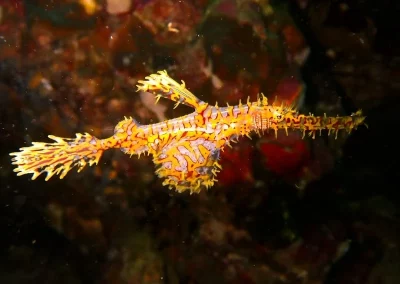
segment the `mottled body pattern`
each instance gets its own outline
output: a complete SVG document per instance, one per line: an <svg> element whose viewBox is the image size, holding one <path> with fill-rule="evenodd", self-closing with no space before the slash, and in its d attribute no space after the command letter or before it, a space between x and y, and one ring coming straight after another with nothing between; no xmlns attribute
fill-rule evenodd
<svg viewBox="0 0 400 284"><path fill-rule="evenodd" d="M18 175L33 174L32 180L43 173L47 173L46 181L55 174L63 178L74 166L80 171L87 165L97 164L103 152L108 149L118 148L126 154L133 155L149 154L153 156L153 160L157 167L156 172L159 177L164 179L163 184L182 192L188 190L192 193L210 187L215 183L217 173L222 169L218 162L221 150L239 137L244 135L248 136L253 132L260 133L266 130L274 130L276 136L279 129L286 131L297 129L303 132L303 138L307 132L314 138L316 132L325 129L336 134L339 130L344 129L349 132L365 121L360 110L351 116L335 117L304 115L300 114L290 106L268 104L267 98L260 94L258 101L224 107L212 106L198 98L185 88L184 81L180 84L169 77L166 71L161 71L146 77L144 81L139 81L138 90L154 93L158 99L162 97L175 101L177 107L180 103L194 108L194 112L184 116L154 124L146 125L141 125L132 118L124 118L115 128L113 136L105 139L99 139L88 134L77 134L75 138L70 139L48 136L56 142L50 143L34 142L32 146L21 148L19 152L11 153Z"/></svg>

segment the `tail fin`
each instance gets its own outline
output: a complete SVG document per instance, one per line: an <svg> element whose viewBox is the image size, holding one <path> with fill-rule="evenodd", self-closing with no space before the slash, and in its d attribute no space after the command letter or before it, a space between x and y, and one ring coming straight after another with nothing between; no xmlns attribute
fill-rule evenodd
<svg viewBox="0 0 400 284"><path fill-rule="evenodd" d="M78 173L88 164L91 166L98 163L104 151L112 147L104 140L100 140L86 132L85 134L76 134L76 138L62 138L50 135L48 137L56 142L51 143L33 142L33 146L21 148L19 152L10 153L13 163L18 167L14 169L18 176L26 174L33 174L32 181L43 173L47 173L45 180L49 180L54 175L59 175L61 180L72 168L77 167Z"/></svg>

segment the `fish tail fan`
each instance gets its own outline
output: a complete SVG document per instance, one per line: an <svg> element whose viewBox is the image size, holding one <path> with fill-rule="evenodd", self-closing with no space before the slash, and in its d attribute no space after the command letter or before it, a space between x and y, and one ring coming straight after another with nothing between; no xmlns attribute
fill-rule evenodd
<svg viewBox="0 0 400 284"><path fill-rule="evenodd" d="M54 175L59 175L60 179L64 178L67 173L76 166L78 173L88 164L91 166L98 163L103 153L107 149L112 148L107 139L101 140L87 133L83 134L78 133L75 138L65 138L49 135L49 138L55 141L51 143L33 142L32 146L21 148L19 152L9 153L12 158L12 164L16 166L14 170L18 176L28 174L32 174L32 181L43 173L47 173L45 180L49 180Z"/></svg>

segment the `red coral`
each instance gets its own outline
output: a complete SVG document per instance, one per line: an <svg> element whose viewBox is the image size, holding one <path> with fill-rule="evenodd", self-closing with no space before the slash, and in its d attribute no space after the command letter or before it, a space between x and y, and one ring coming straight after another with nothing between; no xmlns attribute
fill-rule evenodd
<svg viewBox="0 0 400 284"><path fill-rule="evenodd" d="M270 139L266 138L261 140L259 144L259 149L263 156L265 157L264 162L267 169L282 177L290 179L296 179L301 177L304 169L308 164L310 160L310 153L305 141L301 139L300 135L296 133L292 133L284 137L282 132L280 138L276 141L274 137Z"/></svg>
<svg viewBox="0 0 400 284"><path fill-rule="evenodd" d="M246 144L239 147L234 147L232 148L226 147L222 155L221 164L223 169L218 175L218 179L220 183L226 186L248 182L247 183L253 184L254 178L252 172L252 155L254 150L250 144Z"/></svg>

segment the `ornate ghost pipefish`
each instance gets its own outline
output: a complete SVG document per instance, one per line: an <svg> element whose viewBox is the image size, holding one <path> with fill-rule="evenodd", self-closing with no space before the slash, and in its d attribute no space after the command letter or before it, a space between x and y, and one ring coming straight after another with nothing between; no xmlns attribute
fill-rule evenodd
<svg viewBox="0 0 400 284"><path fill-rule="evenodd" d="M358 126L364 124L365 118L360 110L350 116L334 117L307 115L299 114L292 106L269 104L265 96L260 94L257 101L251 102L248 97L247 103L224 107L212 106L198 98L186 89L184 81L180 84L167 75L167 71L160 71L138 82L138 91L144 91L151 92L156 95L157 101L162 97L174 101L176 105L183 104L193 108L194 112L184 116L148 125L141 125L131 117L120 121L115 128L113 136L103 139L96 138L88 133L76 134L76 138L65 138L49 135L49 139L56 141L51 143L33 142L33 146L21 148L19 152L11 153L13 164L17 166L14 170L18 175L33 174L33 180L43 173L47 173L46 182L54 175L58 175L62 179L75 166L79 173L87 164L91 166L98 163L104 151L109 149L118 148L126 154L135 155L147 154L153 156L153 161L156 166L156 173L159 177L164 179L163 184L175 189L179 192L188 190L192 193L197 193L214 185L217 174L222 168L218 162L221 150L232 141L236 141L239 136L249 136L253 132L259 133L265 130L274 130L276 138L279 129L284 129L287 135L289 130L299 130L303 132L303 139L307 133L314 138L317 131L328 130L328 134L333 133L337 136L338 131L342 129L350 132Z"/></svg>

